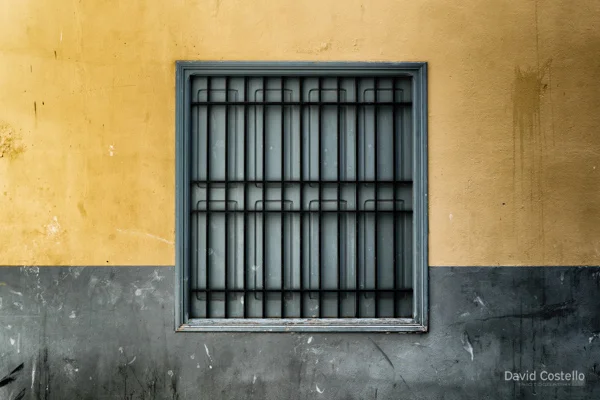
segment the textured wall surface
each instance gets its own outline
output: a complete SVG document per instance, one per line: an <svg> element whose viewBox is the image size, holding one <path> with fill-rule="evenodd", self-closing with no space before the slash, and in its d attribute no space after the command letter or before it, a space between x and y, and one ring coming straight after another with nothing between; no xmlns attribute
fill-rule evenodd
<svg viewBox="0 0 600 400"><path fill-rule="evenodd" d="M72 1L11 0L0 2L0 221L0 265L172 265L174 261L174 80L175 60L247 60L428 61L430 74L430 262L434 265L600 265L600 246L592 239L600 234L600 194L597 190L600 118L600 3L595 0L567 1L523 0L426 0L422 1L292 0L190 0Z"/></svg>
<svg viewBox="0 0 600 400"><path fill-rule="evenodd" d="M600 287L600 268L460 268L444 267L431 269L431 331L425 334L290 334L175 333L173 323L173 268L102 267L46 268L5 268L0 279L0 399L14 400L21 393L24 399L269 399L413 399L417 400L514 399L591 399L600 397L600 311L597 300ZM527 386L505 381L505 372L537 371L538 385L541 372L570 372L575 370L586 375L582 386Z"/></svg>
<svg viewBox="0 0 600 400"><path fill-rule="evenodd" d="M0 269L0 399L214 399L223 398L292 399L591 399L600 397L600 268L568 268L570 265L600 265L600 192L596 189L600 171L600 1L486 0L303 0L184 0L74 1L8 0L0 2L0 265L16 266ZM278 334L175 334L173 325L175 60L422 61L429 62L429 134L430 264L431 292L430 332L424 335ZM587 380L580 386L528 386L504 381L504 371L522 371L583 372ZM549 268L485 268L493 266L561 266Z"/></svg>

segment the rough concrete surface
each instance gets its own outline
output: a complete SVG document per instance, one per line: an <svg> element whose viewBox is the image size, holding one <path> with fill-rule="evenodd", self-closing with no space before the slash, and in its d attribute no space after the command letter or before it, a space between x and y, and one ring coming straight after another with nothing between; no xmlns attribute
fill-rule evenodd
<svg viewBox="0 0 600 400"><path fill-rule="evenodd" d="M174 333L173 319L173 267L85 267L55 268L20 267L2 269L0 284L0 399L10 399L405 399L590 399L600 397L600 310L597 303L600 280L600 268L443 267L430 269L431 330L425 334L362 334ZM574 370L584 373L586 381L580 386L527 386L505 381L505 371L520 372L537 371L538 385L540 372L570 372Z"/></svg>

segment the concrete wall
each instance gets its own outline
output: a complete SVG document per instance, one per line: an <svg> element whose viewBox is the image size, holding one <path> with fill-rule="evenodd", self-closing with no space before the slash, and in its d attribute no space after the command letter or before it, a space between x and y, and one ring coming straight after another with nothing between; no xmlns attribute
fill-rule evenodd
<svg viewBox="0 0 600 400"><path fill-rule="evenodd" d="M21 268L6 268L0 292L4 305L0 312L0 399L14 400L21 392L25 399L211 400L216 399L335 399L346 400L397 399L408 400L567 399L588 400L600 398L600 315L597 302L600 285L600 268L510 268L473 268L443 267L431 269L431 331L426 334L353 334L175 333L173 329L173 268L121 267ZM577 371L585 376L585 381L543 381L542 371L553 373ZM505 380L506 372L536 372L536 386ZM3 386L3 378L14 379Z"/></svg>
<svg viewBox="0 0 600 400"><path fill-rule="evenodd" d="M118 2L102 1L4 1L0 6L0 140L3 156L0 160L0 233L3 265L172 265L174 261L174 64L176 60L283 60L428 61L430 74L430 260L432 265L599 265L600 249L592 238L600 234L600 194L592 189L598 178L600 78L600 5L596 0L566 1L451 0L397 1L311 0L299 1L178 0L166 3L154 0Z"/></svg>
<svg viewBox="0 0 600 400"><path fill-rule="evenodd" d="M315 398L490 399L523 398L588 399L600 396L600 310L597 305L600 270L568 266L600 265L600 193L597 189L600 147L600 3L596 1L486 0L303 0L185 0L75 1L7 0L0 5L0 266L0 291L0 399L114 399ZM175 60L428 61L429 69L430 332L424 335L174 334L173 328ZM584 386L528 386L504 382L504 371L569 371L575 369L586 374ZM485 268L532 265L552 268Z"/></svg>

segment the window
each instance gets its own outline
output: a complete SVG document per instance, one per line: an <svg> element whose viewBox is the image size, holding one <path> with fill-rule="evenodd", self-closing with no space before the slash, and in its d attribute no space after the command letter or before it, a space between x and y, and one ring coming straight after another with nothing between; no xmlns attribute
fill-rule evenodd
<svg viewBox="0 0 600 400"><path fill-rule="evenodd" d="M178 331L427 331L427 253L426 64L181 62L177 63L177 230L177 297L176 322Z"/></svg>

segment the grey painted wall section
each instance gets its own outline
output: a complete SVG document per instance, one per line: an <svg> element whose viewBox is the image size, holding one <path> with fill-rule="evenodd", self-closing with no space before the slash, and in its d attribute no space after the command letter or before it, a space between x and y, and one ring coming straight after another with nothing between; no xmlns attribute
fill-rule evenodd
<svg viewBox="0 0 600 400"><path fill-rule="evenodd" d="M170 267L76 267L8 268L0 269L0 399L388 399L590 399L600 397L600 268L538 268L430 268L430 332L426 334L356 334L174 333L174 269ZM581 386L527 386L504 381L505 371L537 371L538 385L541 371L580 371L587 379Z"/></svg>

